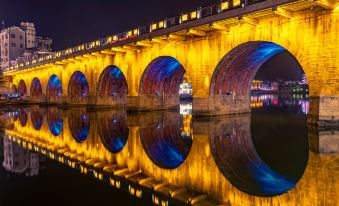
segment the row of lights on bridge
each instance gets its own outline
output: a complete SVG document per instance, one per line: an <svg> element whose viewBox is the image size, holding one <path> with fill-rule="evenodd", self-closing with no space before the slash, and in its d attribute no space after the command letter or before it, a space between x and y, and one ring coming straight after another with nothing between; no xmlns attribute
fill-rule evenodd
<svg viewBox="0 0 339 206"><path fill-rule="evenodd" d="M246 0L227 0L223 1L219 4L197 9L197 10L179 15L181 16L171 18L151 24L147 26L141 27L125 32L118 34L87 43L70 48L61 51L55 52L55 54L42 57L18 64L14 66L6 68L5 71L8 71L22 67L27 66L46 61L70 55L78 52L90 50L94 48L111 44L118 42L122 42L128 39L132 38L155 31L177 25L182 24L194 20L213 15L229 10L233 9L238 8L245 5ZM258 1L264 1L260 0Z"/></svg>

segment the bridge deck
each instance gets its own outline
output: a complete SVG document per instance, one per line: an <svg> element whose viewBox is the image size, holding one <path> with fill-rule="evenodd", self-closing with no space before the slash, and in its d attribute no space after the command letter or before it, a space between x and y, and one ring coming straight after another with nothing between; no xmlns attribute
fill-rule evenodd
<svg viewBox="0 0 339 206"><path fill-rule="evenodd" d="M158 44L169 39L177 39L184 40L186 35L195 36L203 36L204 32L208 32L215 29L223 30L227 30L228 26L244 22L255 24L258 20L279 14L282 15L286 15L286 13L276 12L282 10L290 14L294 12L317 6L320 6L325 8L334 6L334 1L324 0L267 0L245 6L231 9L224 12L217 11L216 14L204 17L196 18L193 20L188 20L184 22L180 22L168 28L156 29L158 30L139 33L149 27L139 28L137 34L134 35L134 30L98 40L61 51L56 52L54 56L48 56L20 64L13 67L7 68L3 71L5 75L12 75L22 70L54 64L62 64L76 57L95 53L112 54L115 52L125 52L129 50L138 50L144 46L148 46L154 44ZM112 39L120 37L117 41L113 41ZM129 36L131 31L133 35ZM125 35L122 39L121 35Z"/></svg>

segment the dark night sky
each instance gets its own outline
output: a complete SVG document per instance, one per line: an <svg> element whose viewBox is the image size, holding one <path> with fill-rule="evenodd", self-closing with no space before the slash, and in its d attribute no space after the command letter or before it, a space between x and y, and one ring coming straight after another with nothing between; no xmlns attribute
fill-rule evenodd
<svg viewBox="0 0 339 206"><path fill-rule="evenodd" d="M0 0L0 20L5 20L6 26L17 25L22 21L29 21L36 24L38 35L52 37L54 41L54 49L58 50L98 38L117 33L129 30L138 26L146 25L154 21L178 15L182 12L193 10L201 6L205 6L217 3L219 0L144 0L140 1L132 0L121 0L119 1L111 0L15 0Z"/></svg>
<svg viewBox="0 0 339 206"><path fill-rule="evenodd" d="M6 0L0 0L0 19L5 21L6 26L17 25L22 21L29 21L36 24L38 35L52 37L54 50L58 50L124 31L143 25L169 17L180 15L181 12L191 11L201 6L211 5L219 2L219 0L147 0L140 1L130 0L122 0L118 1L108 0ZM264 80L272 80L278 77L282 79L300 79L300 74L296 74L295 69L298 66L293 58L289 58L286 52L278 55L265 64L258 74L256 78Z"/></svg>

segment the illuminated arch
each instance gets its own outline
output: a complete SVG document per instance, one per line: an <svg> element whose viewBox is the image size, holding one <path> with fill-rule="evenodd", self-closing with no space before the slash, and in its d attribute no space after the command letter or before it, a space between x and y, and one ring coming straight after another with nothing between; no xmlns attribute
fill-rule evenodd
<svg viewBox="0 0 339 206"><path fill-rule="evenodd" d="M114 114L112 118L105 118L99 119L98 124L99 135L103 144L106 149L112 153L117 153L121 151L125 146L127 142L129 134L129 130L127 126L126 119L126 113L122 114L119 114L115 115Z"/></svg>
<svg viewBox="0 0 339 206"><path fill-rule="evenodd" d="M40 81L36 76L32 81L30 89L30 93L32 97L34 97L41 96L42 94L42 87Z"/></svg>
<svg viewBox="0 0 339 206"><path fill-rule="evenodd" d="M209 95L213 97L214 96L231 94L244 95L249 95L251 82L255 76L257 72L264 63L274 56L287 50L275 43L260 41L254 41L242 44L238 46L231 51L222 58L212 76L211 85Z"/></svg>
<svg viewBox="0 0 339 206"><path fill-rule="evenodd" d="M186 159L190 151L193 142L192 137L181 133L182 118L177 117L177 121L174 123L165 122L167 123L159 123L151 127L140 128L140 134L141 140L144 150L153 163L162 168L169 169L174 169L179 167Z"/></svg>
<svg viewBox="0 0 339 206"><path fill-rule="evenodd" d="M25 127L27 123L28 119L28 115L26 111L24 110L20 110L19 113L19 120L22 127Z"/></svg>
<svg viewBox="0 0 339 206"><path fill-rule="evenodd" d="M49 79L48 81L46 93L47 97L57 97L62 95L62 84L59 78L54 73Z"/></svg>
<svg viewBox="0 0 339 206"><path fill-rule="evenodd" d="M51 132L54 136L57 136L62 132L63 128L63 121L61 117L60 111L56 108L50 108L48 109L47 118L48 126Z"/></svg>
<svg viewBox="0 0 339 206"><path fill-rule="evenodd" d="M34 110L32 111L31 112L31 118L32 124L35 130L40 130L42 126L43 120L43 116L40 112L39 110Z"/></svg>
<svg viewBox="0 0 339 206"><path fill-rule="evenodd" d="M79 143L81 143L85 141L88 137L90 129L90 121L89 116L87 113L83 112L72 112L68 119L69 127L71 134L75 140Z"/></svg>
<svg viewBox="0 0 339 206"><path fill-rule="evenodd" d="M83 73L79 71L75 71L77 72L74 72L69 81L68 90L68 95L72 96L76 96L85 97L89 94L89 85L87 79Z"/></svg>
<svg viewBox="0 0 339 206"><path fill-rule="evenodd" d="M25 81L21 79L19 82L18 88L18 92L21 97L27 95L27 87Z"/></svg>
<svg viewBox="0 0 339 206"><path fill-rule="evenodd" d="M126 97L128 89L128 87L126 79L122 71L117 67L112 65L108 67L101 73L98 84L98 88L97 95L103 97L117 97L122 98Z"/></svg>
<svg viewBox="0 0 339 206"><path fill-rule="evenodd" d="M213 157L217 166L225 178L235 187L242 191L252 195L266 197L270 197L282 194L294 188L299 179L302 177L307 165L308 153L308 144L307 135L302 139L296 140L292 138L292 142L287 145L296 144L298 151L301 151L302 155L301 157L294 157L301 160L304 163L297 162L298 164L297 172L292 175L272 167L275 166L272 162L265 162L258 153L258 151L252 137L250 125L245 124L250 124L250 117L249 115L244 118L238 116L233 119L226 119L227 123L223 124L219 129L215 129L213 134L210 137L210 145ZM283 161L287 161L288 167L296 166L291 163L290 159L283 159ZM267 127L267 125L263 125L263 127Z"/></svg>
<svg viewBox="0 0 339 206"><path fill-rule="evenodd" d="M183 78L186 71L184 68L175 58L167 56L161 56L152 61L147 67L144 72L141 79L140 85L139 94L152 95L158 95L163 94L168 95L172 94L174 95L178 95L181 82Z"/></svg>

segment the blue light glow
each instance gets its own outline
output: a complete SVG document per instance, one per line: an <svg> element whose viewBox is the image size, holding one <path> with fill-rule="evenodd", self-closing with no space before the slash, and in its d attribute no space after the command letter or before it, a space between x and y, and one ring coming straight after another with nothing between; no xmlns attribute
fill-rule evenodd
<svg viewBox="0 0 339 206"><path fill-rule="evenodd" d="M61 96L62 94L62 85L60 80L57 76L53 74L49 79L48 82L47 88L47 92L48 96Z"/></svg>

